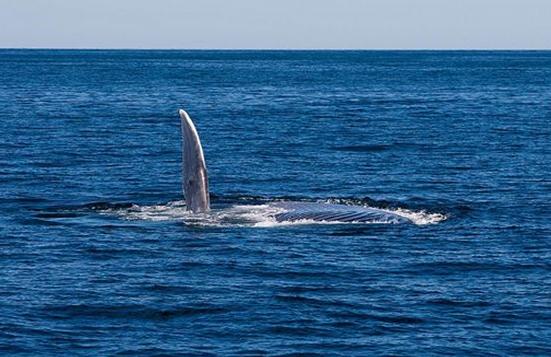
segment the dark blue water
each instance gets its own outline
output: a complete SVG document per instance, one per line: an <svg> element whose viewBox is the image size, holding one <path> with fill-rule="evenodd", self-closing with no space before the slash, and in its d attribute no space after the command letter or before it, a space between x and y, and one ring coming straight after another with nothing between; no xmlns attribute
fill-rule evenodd
<svg viewBox="0 0 551 357"><path fill-rule="evenodd" d="M468 354L473 355L550 355L551 347L551 52L386 52L54 51L0 50L0 349L1 353L57 354L200 355L380 355ZM336 202L388 209L414 217L414 224L276 224L267 217L265 203L278 200ZM213 211L208 217L192 217L183 207L180 176L180 135L177 108L185 108L194 119L202 139L209 172Z"/></svg>

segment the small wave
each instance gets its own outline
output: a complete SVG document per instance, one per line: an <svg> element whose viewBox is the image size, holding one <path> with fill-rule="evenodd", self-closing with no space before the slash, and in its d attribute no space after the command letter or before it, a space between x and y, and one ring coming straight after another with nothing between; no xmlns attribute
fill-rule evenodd
<svg viewBox="0 0 551 357"><path fill-rule="evenodd" d="M399 142L392 143L386 143L382 144L380 143L357 145L337 146L330 148L337 151L352 152L372 152L395 151L408 151L424 149L429 149L428 145L419 143Z"/></svg>
<svg viewBox="0 0 551 357"><path fill-rule="evenodd" d="M161 309L140 305L108 305L71 304L67 305L52 305L46 306L41 310L50 316L61 319L82 318L90 317L99 318L141 319L148 320L166 320L174 318L224 313L230 311L225 307L205 304L198 306L181 306L176 308L166 309Z"/></svg>

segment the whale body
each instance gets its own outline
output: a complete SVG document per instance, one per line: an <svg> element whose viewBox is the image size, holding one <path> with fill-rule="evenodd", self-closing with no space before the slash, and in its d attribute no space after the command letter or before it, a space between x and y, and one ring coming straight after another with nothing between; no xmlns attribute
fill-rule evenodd
<svg viewBox="0 0 551 357"><path fill-rule="evenodd" d="M312 202L274 202L271 206L284 209L285 211L274 216L277 221L289 221L289 222L306 220L322 222L359 223L405 223L411 221L404 217L385 210L374 208L341 204L336 204Z"/></svg>
<svg viewBox="0 0 551 357"><path fill-rule="evenodd" d="M412 222L407 218L386 210L368 207L326 203L310 202L279 201L270 203L272 207L282 210L273 216L279 222L308 220L320 222L338 222L393 223L399 223ZM194 124L187 112L181 109L179 111L182 129L182 185L187 209L195 213L204 213L210 211L208 177L204 155L199 136Z"/></svg>

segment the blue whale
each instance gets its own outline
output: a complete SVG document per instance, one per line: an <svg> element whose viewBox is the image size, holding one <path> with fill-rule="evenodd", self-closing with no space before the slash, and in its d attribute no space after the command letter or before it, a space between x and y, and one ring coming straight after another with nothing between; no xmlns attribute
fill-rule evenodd
<svg viewBox="0 0 551 357"><path fill-rule="evenodd" d="M268 205L282 210L275 215L275 220L282 222L289 222L305 220L320 222L354 222L377 223L406 223L412 221L402 216L382 209L359 206L311 202L276 201ZM187 209L195 213L204 213L210 210L209 188L207 170L201 142L195 126L187 112L180 108L179 113L181 119L182 135L182 185Z"/></svg>

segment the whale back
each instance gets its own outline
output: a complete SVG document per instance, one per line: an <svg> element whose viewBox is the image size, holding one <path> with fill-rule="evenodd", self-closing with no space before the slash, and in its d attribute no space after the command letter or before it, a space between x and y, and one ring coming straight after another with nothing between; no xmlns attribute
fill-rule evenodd
<svg viewBox="0 0 551 357"><path fill-rule="evenodd" d="M210 208L210 203L207 171L201 142L194 124L188 114L180 108L179 112L181 120L182 140L182 186L187 208L195 213L207 212Z"/></svg>
<svg viewBox="0 0 551 357"><path fill-rule="evenodd" d="M331 222L350 223L354 222L363 223L401 223L410 222L410 220L404 217L386 210L360 206L355 206L339 204L334 204L311 202L295 202L284 201L273 204L275 206L285 210L275 216L277 221L294 221L309 220L319 222Z"/></svg>

